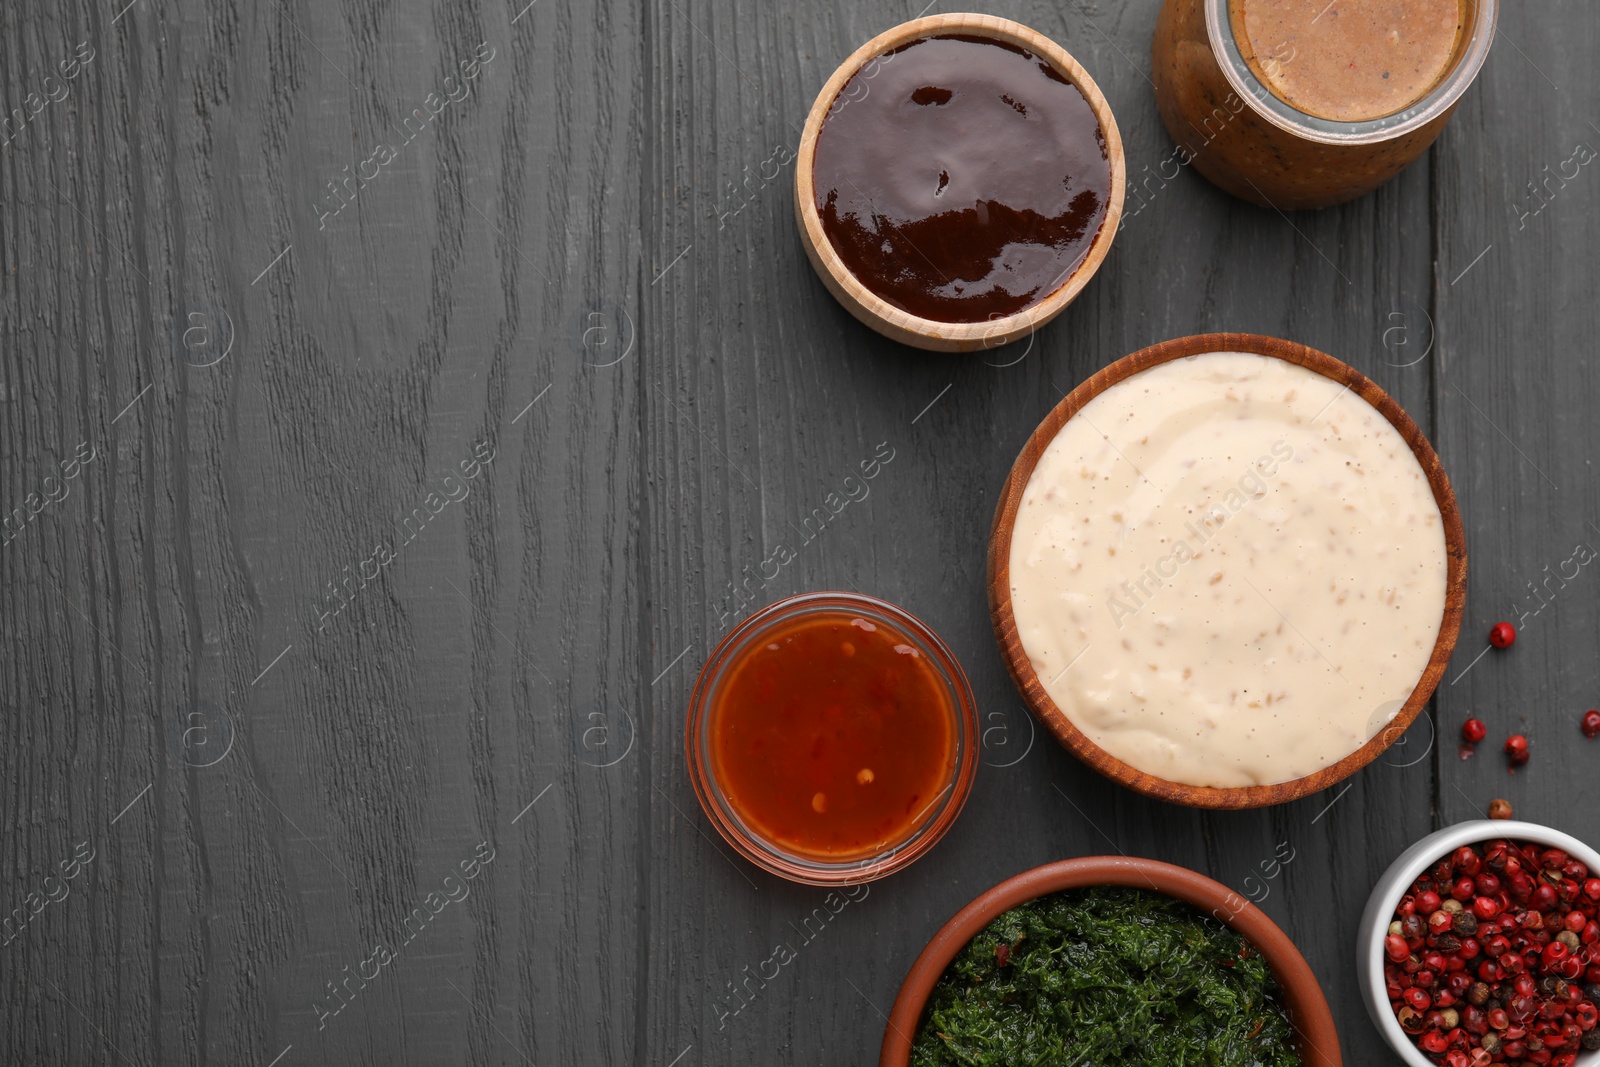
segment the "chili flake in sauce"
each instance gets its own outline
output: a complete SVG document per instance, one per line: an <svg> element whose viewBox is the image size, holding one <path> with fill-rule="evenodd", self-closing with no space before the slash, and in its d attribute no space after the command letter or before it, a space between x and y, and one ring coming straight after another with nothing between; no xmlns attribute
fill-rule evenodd
<svg viewBox="0 0 1600 1067"><path fill-rule="evenodd" d="M728 802L752 831L783 850L830 862L874 855L910 836L950 782L956 757L955 710L949 687L916 641L884 621L843 610L813 613L776 625L731 668L710 705L711 756L715 775Z"/></svg>

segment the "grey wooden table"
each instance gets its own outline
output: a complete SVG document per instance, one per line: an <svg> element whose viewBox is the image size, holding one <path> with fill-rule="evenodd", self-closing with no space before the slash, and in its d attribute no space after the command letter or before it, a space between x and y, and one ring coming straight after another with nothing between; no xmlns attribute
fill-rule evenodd
<svg viewBox="0 0 1600 1067"><path fill-rule="evenodd" d="M869 1064L904 970L943 919L997 880L1049 859L1119 851L1187 864L1259 899L1310 959L1333 1004L1350 1064L1388 1060L1355 995L1351 935L1371 882L1408 841L1506 796L1523 816L1595 839L1600 828L1600 745L1582 742L1577 716L1599 700L1600 579L1588 560L1599 544L1595 269L1600 260L1599 12L1585 0L1509 3L1488 67L1429 156L1377 194L1341 209L1287 216L1233 202L1187 171L1153 188L1079 302L1031 341L976 356L931 356L883 341L846 316L805 263L792 218L792 150L812 97L836 64L868 36L919 13L916 3L722 0L444 0L408 5L296 0L19 0L0 14L0 503L7 517L0 557L0 1062L7 1064ZM1338 789L1272 810L1210 815L1151 802L1100 780L1033 727L997 657L982 585L985 545L999 484L1028 432L1068 388L1111 360L1154 341L1212 329L1280 334L1341 356L1393 392L1431 436L1461 497L1472 565L1464 637L1432 709L1388 755ZM684 770L682 731L689 688L707 651L753 605L817 588L862 589L927 618L965 662L984 715L984 763L964 814L932 854L841 907L733 859L698 809ZM1146 77L1156 2L997 0L986 9L1033 25L1073 50L1112 99L1137 182L1171 152ZM1532 738L1533 763L1512 778L1493 752L1460 762L1453 736L1468 713ZM894 459L810 544L795 528L882 444ZM1478 658L1497 618L1522 622L1515 649ZM746 982L782 943L796 951L774 979ZM797 553L773 578L761 565L782 542Z"/></svg>

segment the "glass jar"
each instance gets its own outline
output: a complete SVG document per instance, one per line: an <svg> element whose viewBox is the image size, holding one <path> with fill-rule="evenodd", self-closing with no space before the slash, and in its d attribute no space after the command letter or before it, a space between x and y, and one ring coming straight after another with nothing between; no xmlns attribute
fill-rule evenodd
<svg viewBox="0 0 1600 1067"><path fill-rule="evenodd" d="M1420 156L1435 140L1483 64L1495 34L1499 0L1461 0L1462 30L1441 77L1428 91L1398 112L1362 121L1335 121L1295 109L1266 86L1242 53L1229 0L1166 0L1157 20L1152 49L1153 79L1160 115L1176 144L1173 167L1190 164L1214 184L1241 199L1282 210L1324 207L1354 199L1376 189ZM1258 63L1293 63L1294 47L1280 54L1256 57ZM1130 215L1138 210L1139 187L1135 178L1126 209Z"/></svg>

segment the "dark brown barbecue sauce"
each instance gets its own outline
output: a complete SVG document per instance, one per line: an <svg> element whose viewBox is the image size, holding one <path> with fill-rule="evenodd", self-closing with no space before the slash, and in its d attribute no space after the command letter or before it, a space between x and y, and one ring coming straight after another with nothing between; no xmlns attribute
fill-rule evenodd
<svg viewBox="0 0 1600 1067"><path fill-rule="evenodd" d="M978 322L1016 313L1042 301L1063 284L1087 254L1106 217L1112 174L1103 132L1082 93L1045 60L1019 47L987 38L948 36L915 40L863 66L839 92L819 133L813 161L817 206L828 240L860 283L891 304L921 318L946 322Z"/></svg>

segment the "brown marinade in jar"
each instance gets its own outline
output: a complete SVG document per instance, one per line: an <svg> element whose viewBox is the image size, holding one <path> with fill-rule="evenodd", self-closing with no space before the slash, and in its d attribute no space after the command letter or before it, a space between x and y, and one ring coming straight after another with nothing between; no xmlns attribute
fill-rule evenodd
<svg viewBox="0 0 1600 1067"><path fill-rule="evenodd" d="M1273 94L1295 109L1320 118L1343 122L1367 121L1399 112L1426 96L1448 71L1465 23L1465 12L1459 0L1229 0L1230 20L1241 53L1257 77Z"/></svg>
<svg viewBox="0 0 1600 1067"><path fill-rule="evenodd" d="M1443 85L1457 82L1474 24L1481 33L1496 0L1279 0L1165 0L1157 19L1152 48L1152 80L1160 114L1177 147L1177 164L1190 165L1225 192L1280 211L1323 207L1350 201L1376 189L1418 158L1438 136L1454 111L1455 100L1413 121L1397 120L1392 131L1374 130L1355 136L1318 130L1330 123L1373 122L1418 106ZM1207 25L1217 8L1244 62L1244 92L1234 88ZM1302 124L1269 113L1275 108L1307 116ZM1461 89L1477 71L1470 66ZM1137 178L1130 194L1140 197Z"/></svg>

